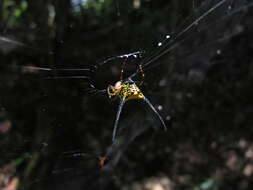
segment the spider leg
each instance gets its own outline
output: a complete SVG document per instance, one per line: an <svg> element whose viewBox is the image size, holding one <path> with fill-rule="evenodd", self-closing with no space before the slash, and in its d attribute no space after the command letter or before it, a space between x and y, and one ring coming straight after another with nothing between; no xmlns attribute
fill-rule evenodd
<svg viewBox="0 0 253 190"><path fill-rule="evenodd" d="M165 131L167 130L167 128L164 122L164 121L161 116L154 107L149 100L145 97L143 98L144 102L146 102L153 111L158 117L162 124Z"/></svg>
<svg viewBox="0 0 253 190"><path fill-rule="evenodd" d="M127 56L122 63L121 66L121 71L120 80L122 83L123 79L123 75L126 61L127 61Z"/></svg>
<svg viewBox="0 0 253 190"><path fill-rule="evenodd" d="M143 70L142 64L140 63L138 63L139 70L141 75L141 81L139 85L142 85L144 81L145 75L144 71Z"/></svg>
<svg viewBox="0 0 253 190"><path fill-rule="evenodd" d="M53 77L55 76L51 77L50 76L48 77L43 78L46 79L90 79L90 77L84 76L62 76L56 77L58 76Z"/></svg>
<svg viewBox="0 0 253 190"><path fill-rule="evenodd" d="M120 118L120 115L122 111L123 106L125 102L125 99L121 99L120 102L120 103L118 107L116 118L114 125L113 134L112 140L114 143L115 139L117 130L119 118Z"/></svg>

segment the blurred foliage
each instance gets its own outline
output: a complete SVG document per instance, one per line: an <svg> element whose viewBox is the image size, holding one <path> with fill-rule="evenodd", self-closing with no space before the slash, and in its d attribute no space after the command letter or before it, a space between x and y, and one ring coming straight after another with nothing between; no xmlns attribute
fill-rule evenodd
<svg viewBox="0 0 253 190"><path fill-rule="evenodd" d="M1 6L1 20L4 21L5 21L6 26L4 27L13 27L18 24L19 20L19 19L25 12L27 8L27 1L25 0L19 1L7 0L3 0Z"/></svg>

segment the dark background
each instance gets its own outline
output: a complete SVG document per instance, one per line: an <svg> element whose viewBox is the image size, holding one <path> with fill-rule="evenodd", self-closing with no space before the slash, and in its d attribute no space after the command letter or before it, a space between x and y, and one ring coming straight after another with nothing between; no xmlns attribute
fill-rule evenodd
<svg viewBox="0 0 253 190"><path fill-rule="evenodd" d="M252 1L243 0L239 1L228 0L217 9L208 11L223 1L145 0L92 0L88 1L60 0L0 0L0 170L0 189L8 190L17 189L117 189L152 190L159 187L164 190L179 189L208 190L229 189L252 189L253 163L253 122L252 117L253 109L252 92L253 69L252 65L253 45ZM148 106L140 101L130 101L126 103L120 120L116 143L112 145L111 138L118 102L110 100L106 94L94 94L89 84L94 84L96 88L103 89L119 80L120 66L122 59L115 59L101 66L93 73L86 71L44 71L23 67L30 66L48 68L93 68L106 58L136 51L145 51L139 58L130 57L125 64L130 73L135 72L137 63L147 64L154 52L158 54L157 59L145 67L145 83L141 88L165 120L168 130L164 132L160 123ZM91 76L92 81L80 79L54 79L60 76L81 76ZM99 169L99 158L103 156L107 156L109 160L104 168ZM203 14L207 16L190 27L192 22L199 18ZM170 51L164 56L158 52ZM170 39L165 40L165 35L171 35ZM162 46L158 48L158 43L164 41ZM19 180L19 186L12 185Z"/></svg>

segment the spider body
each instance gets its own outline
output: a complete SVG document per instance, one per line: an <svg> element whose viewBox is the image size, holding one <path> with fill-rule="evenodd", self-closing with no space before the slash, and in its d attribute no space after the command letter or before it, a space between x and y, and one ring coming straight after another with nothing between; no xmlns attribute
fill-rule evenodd
<svg viewBox="0 0 253 190"><path fill-rule="evenodd" d="M110 98L114 97L118 97L122 100L139 99L143 99L144 97L143 93L141 91L137 85L133 82L126 82L122 84L122 83L123 82L119 81L113 86L109 85L108 90L108 94Z"/></svg>

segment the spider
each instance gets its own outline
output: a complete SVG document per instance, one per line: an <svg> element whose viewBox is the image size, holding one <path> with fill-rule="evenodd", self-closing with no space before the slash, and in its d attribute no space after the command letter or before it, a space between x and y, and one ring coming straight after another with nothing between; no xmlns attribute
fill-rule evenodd
<svg viewBox="0 0 253 190"><path fill-rule="evenodd" d="M126 79L123 79L124 67L127 59L131 56L138 57L136 56L142 53L141 51L131 53L109 58L102 62L94 68L86 69L54 69L43 67L26 66L22 66L22 69L33 72L38 71L81 71L79 70L85 71L89 71L93 74L99 65L100 66L114 59L119 58L125 58L121 65L121 69L120 80L116 82L114 86L112 85L108 85L107 89L100 90L95 87L91 82L90 85L90 89L86 92L93 94L97 94L101 93L102 94L107 93L110 99L115 99L119 97L120 101L117 112L113 130L112 140L114 143L115 139L119 120L122 109L126 101L133 99L135 100L140 99L147 103L152 110L158 117L162 124L164 129L167 130L167 128L164 121L160 115L148 99L143 94L139 87L143 84L145 76L142 65L141 63L138 63L138 68L137 72L136 72ZM61 77L55 76L51 77L46 77L46 79L65 79L63 78L71 79L69 78L78 79L83 79L90 81L90 77L86 76L59 76ZM141 76L141 80L138 86L132 79L132 78L138 74L139 72Z"/></svg>
<svg viewBox="0 0 253 190"><path fill-rule="evenodd" d="M118 98L121 100L120 101L117 112L116 117L114 124L112 139L113 143L115 141L118 124L121 112L122 112L123 105L124 105L126 101L133 99L134 100L140 99L147 103L148 105L152 110L158 117L163 126L164 130L167 130L167 128L164 121L160 115L152 104L144 95L140 89L134 81L130 78L123 80L123 78L124 66L127 58L126 58L122 65L121 70L121 72L120 81L116 82L114 86L110 85L107 88L107 93L110 99L111 98ZM139 71L141 74L142 80L140 83L140 87L143 83L145 75L141 64L137 64L139 65Z"/></svg>

